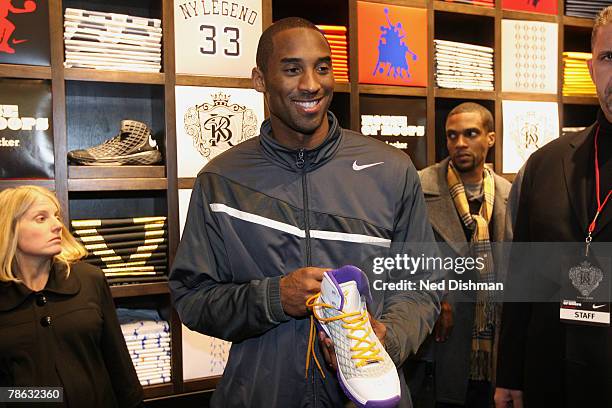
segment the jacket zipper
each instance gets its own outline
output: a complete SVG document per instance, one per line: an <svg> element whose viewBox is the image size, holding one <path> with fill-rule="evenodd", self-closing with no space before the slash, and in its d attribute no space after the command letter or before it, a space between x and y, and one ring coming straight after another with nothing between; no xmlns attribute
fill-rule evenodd
<svg viewBox="0 0 612 408"><path fill-rule="evenodd" d="M310 267L311 261L310 234L308 197L307 188L307 173L302 170L302 185L303 189L304 211L304 216L306 247L306 265ZM305 163L305 153L304 149L300 149L297 154L296 168L303 170ZM314 404L315 408L317 407L316 376L316 371L313 366L312 375L312 388Z"/></svg>
<svg viewBox="0 0 612 408"><path fill-rule="evenodd" d="M304 149L300 149L297 154L296 167L301 170L304 166L305 164L304 153Z"/></svg>
<svg viewBox="0 0 612 408"><path fill-rule="evenodd" d="M304 211L305 234L306 244L306 265L310 267L311 261L310 234L310 227L308 198L307 185L307 173L302 170L302 185L303 189ZM305 163L305 149L300 149L297 154L296 168L303 170Z"/></svg>

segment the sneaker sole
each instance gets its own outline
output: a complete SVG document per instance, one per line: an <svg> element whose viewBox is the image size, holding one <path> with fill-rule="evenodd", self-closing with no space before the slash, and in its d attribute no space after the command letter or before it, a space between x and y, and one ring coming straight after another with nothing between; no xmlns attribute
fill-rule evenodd
<svg viewBox="0 0 612 408"><path fill-rule="evenodd" d="M346 383L342 374L341 370L337 370L337 375L339 383L344 392L349 398L352 401L360 408L396 408L400 401L400 396L396 396L386 400L370 400L365 403L359 401L355 396L347 382Z"/></svg>
<svg viewBox="0 0 612 408"><path fill-rule="evenodd" d="M356 394L348 384L343 375L339 367L336 371L336 376L341 387L346 396L348 396L351 401L356 404L358 408L396 408L400 401L400 396L396 396L386 400L370 400L365 402L365 404L356 397ZM331 339L332 337L326 326L321 324L318 320L315 319L315 325L325 332L327 336Z"/></svg>

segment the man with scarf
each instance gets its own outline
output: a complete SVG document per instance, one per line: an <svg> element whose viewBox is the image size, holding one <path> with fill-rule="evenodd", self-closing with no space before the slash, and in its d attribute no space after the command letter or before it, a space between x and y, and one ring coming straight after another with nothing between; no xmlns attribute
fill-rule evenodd
<svg viewBox="0 0 612 408"><path fill-rule="evenodd" d="M476 282L497 282L490 242L502 241L504 232L506 204L511 184L484 165L488 152L495 142L494 122L491 112L479 104L468 102L456 106L448 115L445 128L449 157L419 172L429 216L437 241L442 243L441 248L445 256L455 257L481 257L486 260L484 268L459 275L452 271L445 278ZM448 291L442 303L442 310L429 343L424 345L420 352L423 360L435 359L434 370L436 407L489 407L492 397L493 350L498 314L489 292L461 293ZM424 364L412 360L411 365Z"/></svg>
<svg viewBox="0 0 612 408"><path fill-rule="evenodd" d="M592 246L604 245L609 260L609 244L612 238L612 6L607 6L595 19L591 38L592 60L588 63L591 76L596 87L600 106L595 123L583 131L575 134L569 134L551 142L534 153L525 164L514 232L514 242L565 242L580 243L581 254L588 241ZM561 322L559 300L537 303L518 302L504 303L499 346L495 400L497 408L548 407L610 407L612 402L612 374L612 332L609 325L599 326L584 322ZM542 271L542 262L528 262L525 268L510 268L506 292L524 291L526 281L541 294L558 288ZM602 302L604 306L598 305L598 311L609 309L609 302Z"/></svg>

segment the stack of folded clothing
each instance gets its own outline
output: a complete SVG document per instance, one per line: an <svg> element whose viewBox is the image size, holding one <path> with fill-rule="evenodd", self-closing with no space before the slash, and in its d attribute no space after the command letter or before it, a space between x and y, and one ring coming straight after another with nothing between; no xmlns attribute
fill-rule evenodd
<svg viewBox="0 0 612 408"><path fill-rule="evenodd" d="M442 1L448 2L461 3L465 4L481 6L486 7L494 7L494 0L444 0Z"/></svg>
<svg viewBox="0 0 612 408"><path fill-rule="evenodd" d="M168 322L161 319L157 311L142 309L126 309L118 308L117 313L122 332L125 338L126 344L139 379L142 385L150 385L171 382L171 363L170 330Z"/></svg>
<svg viewBox="0 0 612 408"><path fill-rule="evenodd" d="M587 62L592 57L592 53L576 52L563 52L563 61L564 65L563 78L563 95L570 96L579 95L596 96L596 90L589 73Z"/></svg>
<svg viewBox="0 0 612 408"><path fill-rule="evenodd" d="M162 37L161 20L137 17L127 15L67 8L65 12L64 28L65 54L66 60L64 64L66 68L87 68L113 70L121 70L143 72L159 72L161 68L161 41Z"/></svg>
<svg viewBox="0 0 612 408"><path fill-rule="evenodd" d="M444 40L434 40L435 44L435 74L437 86L445 88L476 90L493 91L494 87L493 56L493 48Z"/></svg>
<svg viewBox="0 0 612 408"><path fill-rule="evenodd" d="M85 261L100 267L106 275L109 284L118 284L167 280L165 274L167 262L167 237L166 216L117 219L73 220L71 224L74 236L85 246L89 253Z"/></svg>
<svg viewBox="0 0 612 408"><path fill-rule="evenodd" d="M348 50L347 35L347 28L344 26L318 25L317 27L323 32L330 45L332 54L332 63L335 80L338 82L349 82Z"/></svg>
<svg viewBox="0 0 612 408"><path fill-rule="evenodd" d="M580 17L585 18L592 19L603 9L611 4L610 0L566 0L565 13L567 16Z"/></svg>

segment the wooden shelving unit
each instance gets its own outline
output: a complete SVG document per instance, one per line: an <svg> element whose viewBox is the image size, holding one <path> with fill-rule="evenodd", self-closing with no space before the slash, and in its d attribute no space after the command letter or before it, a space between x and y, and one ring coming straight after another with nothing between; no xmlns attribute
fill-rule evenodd
<svg viewBox="0 0 612 408"><path fill-rule="evenodd" d="M474 15L494 17L496 15L496 11L494 8L490 8L458 3L453 3L444 1L434 0L433 3L433 9L437 11L443 11L461 14L469 14Z"/></svg>
<svg viewBox="0 0 612 408"><path fill-rule="evenodd" d="M593 26L593 21L589 19L575 17L567 16L562 16L562 21L564 26L570 26L579 27L592 28Z"/></svg>
<svg viewBox="0 0 612 408"><path fill-rule="evenodd" d="M198 391L204 389L214 389L221 378L221 376L214 376L205 379L195 380L191 380L185 381L184 386L184 392L191 392Z"/></svg>
<svg viewBox="0 0 612 408"><path fill-rule="evenodd" d="M131 190L166 190L168 185L166 178L122 178L112 179L104 178L72 179L72 178L68 180L68 191L108 191Z"/></svg>
<svg viewBox="0 0 612 408"><path fill-rule="evenodd" d="M423 97L427 97L427 88L419 87L406 87L398 86L382 85L360 84L358 88L360 94L367 94L390 95L413 96Z"/></svg>
<svg viewBox="0 0 612 408"><path fill-rule="evenodd" d="M562 98L563 104L567 104L588 105L598 105L599 103L597 97L587 96L563 96Z"/></svg>
<svg viewBox="0 0 612 408"><path fill-rule="evenodd" d="M106 10L163 19L163 73L142 73L64 68L63 29L63 11L66 6L86 7L88 2L77 0L49 1L51 65L47 67L0 64L0 78L24 78L50 81L53 95L53 126L55 149L55 180L0 180L0 189L22 184L35 184L55 189L65 213L70 217L71 204L76 200L93 202L111 192L117 196L139 194L151 196L156 208L162 206L168 218L168 267L172 264L179 241L178 190L193 188L195 178L177 178L175 86L206 86L238 88L251 88L251 79L175 74L173 0L133 0L125 3L120 0L92 1L99 9L102 5ZM560 124L564 124L563 105L579 105L588 109L597 105L596 97L562 96L562 56L566 29L587 31L593 26L590 20L563 16L564 4L559 0L559 14L554 16L502 10L499 0L494 8L490 8L432 0L369 0L373 2L426 8L429 23L428 76L429 88L359 84L357 57L357 0L298 1L262 0L264 26L281 17L296 15L311 19L317 24L342 24L348 26L351 83L336 83L335 92L349 115L343 119L355 130L360 130L360 95L398 96L425 99L427 108L427 164L436 162L436 141L445 134L437 124L442 114L437 114L435 107L468 100L483 101L494 112L497 143L493 156L496 171L501 172L501 155L503 142L501 101L505 99L559 102ZM143 168L92 168L69 166L65 157L68 151L87 142L78 140L75 135L93 125L100 141L112 135L105 123L89 123L96 113L89 111L99 106L100 116L119 113L111 110L117 104L117 109L140 109L150 116L156 136L163 146L165 163L161 166L147 166ZM504 18L557 23L559 27L559 76L558 93L549 95L501 92L501 22ZM441 20L454 25L458 41L465 41L461 34L465 23L476 21L484 26L487 38L473 38L474 43L487 44L495 49L495 91L486 92L435 88L434 81L433 42L436 22ZM183 382L181 326L176 313L172 313L171 321L173 350L172 367L173 383L147 387L145 391L147 398L215 388L220 376ZM159 299L160 306L170 308L168 283L162 282L117 286L112 288L113 297L120 303L143 297ZM141 106L132 107L126 100L136 95ZM81 116L81 109L90 116ZM96 103L82 105L88 101Z"/></svg>
<svg viewBox="0 0 612 408"><path fill-rule="evenodd" d="M129 83L142 84L154 84L163 85L165 82L165 75L162 73L143 73L123 71L111 71L75 68L64 68L64 79L69 80L91 81L102 82Z"/></svg>
<svg viewBox="0 0 612 408"><path fill-rule="evenodd" d="M2 179L0 182L0 190L8 188L16 187L25 184L34 185L51 189L54 189L55 185L55 180L41 180L37 179L23 180L18 180Z"/></svg>
<svg viewBox="0 0 612 408"><path fill-rule="evenodd" d="M192 189L195 183L195 178L180 178L178 182L178 188L181 189Z"/></svg>
<svg viewBox="0 0 612 408"><path fill-rule="evenodd" d="M194 75L176 74L176 85L185 86L208 86L221 87L244 88L251 88L251 79L249 78L214 77L202 75Z"/></svg>
<svg viewBox="0 0 612 408"><path fill-rule="evenodd" d="M335 85L334 90L334 92L339 93L350 93L351 91L351 87L349 83L338 83L338 81Z"/></svg>
<svg viewBox="0 0 612 408"><path fill-rule="evenodd" d="M50 67L36 66L16 65L12 64L0 64L0 77L3 78L35 79L52 79L51 69Z"/></svg>
<svg viewBox="0 0 612 408"><path fill-rule="evenodd" d="M148 399L160 397L172 394L174 393L174 388L172 383L168 383L166 384L161 384L144 387L144 393L145 399Z"/></svg>
<svg viewBox="0 0 612 408"><path fill-rule="evenodd" d="M72 165L68 167L68 177L71 179L116 178L165 178L165 166L161 165L141 166L80 166Z"/></svg>
<svg viewBox="0 0 612 408"><path fill-rule="evenodd" d="M154 283L147 283L131 284L112 286L110 291L115 299L129 297L139 296L143 294L150 295L165 295L169 294L168 282L156 282Z"/></svg>
<svg viewBox="0 0 612 408"><path fill-rule="evenodd" d="M500 92L499 94L503 100L509 100L531 101L552 102L558 102L558 94L539 94L533 93L511 92Z"/></svg>
<svg viewBox="0 0 612 408"><path fill-rule="evenodd" d="M559 15L552 15L536 13L532 13L521 11L501 10L501 18L506 19L536 21L544 22L559 23Z"/></svg>
<svg viewBox="0 0 612 408"><path fill-rule="evenodd" d="M435 88L434 93L435 98L445 98L473 100L495 100L497 96L494 91L483 91L461 90L455 89Z"/></svg>

